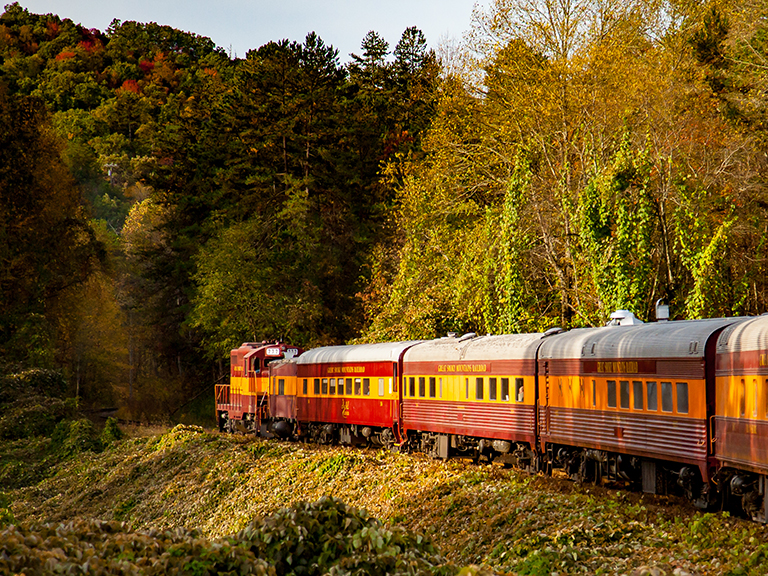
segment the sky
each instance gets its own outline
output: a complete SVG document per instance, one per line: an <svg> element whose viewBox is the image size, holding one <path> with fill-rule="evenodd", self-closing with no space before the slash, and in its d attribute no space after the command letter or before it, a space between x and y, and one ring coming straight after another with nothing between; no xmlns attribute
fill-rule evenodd
<svg viewBox="0 0 768 576"><path fill-rule="evenodd" d="M122 21L154 22L210 38L233 56L244 57L248 50L257 48L270 41L285 39L303 41L308 32L315 31L325 42L338 48L341 62L348 62L350 53L361 54L360 43L368 30L375 30L388 42L392 51L406 27L415 26L423 31L431 48L437 48L441 43L458 41L471 25L471 16L476 0L169 0L18 0L21 6L34 13L42 14L53 13L87 27L105 31L115 17ZM487 5L487 1L477 0L478 5Z"/></svg>

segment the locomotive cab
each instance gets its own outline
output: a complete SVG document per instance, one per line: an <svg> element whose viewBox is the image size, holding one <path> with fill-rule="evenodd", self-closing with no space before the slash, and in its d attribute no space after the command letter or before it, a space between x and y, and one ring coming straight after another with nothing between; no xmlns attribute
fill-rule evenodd
<svg viewBox="0 0 768 576"><path fill-rule="evenodd" d="M268 398L269 378L269 364L274 361L292 358L299 355L304 350L282 342L247 342L230 352L230 366L229 383L216 385L216 408L219 431L259 433L263 424L269 416Z"/></svg>

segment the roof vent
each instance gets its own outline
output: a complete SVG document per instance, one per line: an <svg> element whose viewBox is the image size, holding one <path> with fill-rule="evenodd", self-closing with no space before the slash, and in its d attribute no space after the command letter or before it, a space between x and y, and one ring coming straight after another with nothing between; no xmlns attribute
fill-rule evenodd
<svg viewBox="0 0 768 576"><path fill-rule="evenodd" d="M658 322L665 321L669 321L669 306L664 304L662 298L656 301L655 311L656 309L656 319Z"/></svg>
<svg viewBox="0 0 768 576"><path fill-rule="evenodd" d="M605 325L610 326L627 326L643 324L643 322L637 318L633 313L627 310L617 310L610 315L611 320Z"/></svg>
<svg viewBox="0 0 768 576"><path fill-rule="evenodd" d="M465 334L458 339L459 342L471 339L476 337L477 335L476 333L472 332Z"/></svg>
<svg viewBox="0 0 768 576"><path fill-rule="evenodd" d="M455 332L448 332L447 335L448 338L455 338L457 335L457 333Z"/></svg>
<svg viewBox="0 0 768 576"><path fill-rule="evenodd" d="M547 330L543 333L542 338L561 333L564 331L561 327L554 327Z"/></svg>

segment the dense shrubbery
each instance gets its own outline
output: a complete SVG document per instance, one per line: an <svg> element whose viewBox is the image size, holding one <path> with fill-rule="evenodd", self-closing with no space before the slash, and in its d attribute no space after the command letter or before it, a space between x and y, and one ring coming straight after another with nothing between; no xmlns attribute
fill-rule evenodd
<svg viewBox="0 0 768 576"><path fill-rule="evenodd" d="M46 525L37 528L10 526L0 533L0 572L24 573L28 576L56 573L119 574L258 574L262 575L379 574L454 574L458 571L438 554L430 542L401 528L387 529L378 521L336 499L324 498L317 502L280 510L272 516L254 521L246 528L235 535L220 539L204 539L198 531L179 529L164 531L134 532L119 522L77 521L60 525Z"/></svg>
<svg viewBox="0 0 768 576"><path fill-rule="evenodd" d="M18 488L32 485L49 475L54 465L63 460L85 451L98 452L123 436L114 420L108 421L103 431L99 432L91 421L79 416L77 398L62 398L67 389L66 381L60 372L50 370L35 369L0 376L0 441L5 441L0 444L0 488Z"/></svg>
<svg viewBox="0 0 768 576"><path fill-rule="evenodd" d="M63 400L41 396L32 396L27 398L14 401L3 406L2 414L0 418L0 438L10 440L51 435L58 423L64 419L73 416L76 410L76 401L72 399Z"/></svg>
<svg viewBox="0 0 768 576"><path fill-rule="evenodd" d="M3 408L0 418L0 439L12 440L49 435L60 421L74 415L77 407L76 399L62 399L67 387L66 381L60 372L51 370L31 369L22 372L0 376L0 404Z"/></svg>
<svg viewBox="0 0 768 576"><path fill-rule="evenodd" d="M42 369L30 369L24 371L0 376L0 403L13 401L23 397L35 396L62 397L66 392L67 386L65 378L59 371Z"/></svg>

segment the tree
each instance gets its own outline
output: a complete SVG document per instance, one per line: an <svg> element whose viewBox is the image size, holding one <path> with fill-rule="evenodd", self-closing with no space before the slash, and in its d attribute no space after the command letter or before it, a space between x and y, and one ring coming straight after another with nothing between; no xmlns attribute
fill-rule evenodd
<svg viewBox="0 0 768 576"><path fill-rule="evenodd" d="M50 364L55 355L56 331L55 303L71 288L87 281L94 267L104 256L103 248L89 226L78 189L60 158L61 148L50 127L50 119L43 105L33 98L9 95L0 91L0 348L4 362L12 361ZM39 342L43 349L38 349L30 342Z"/></svg>

